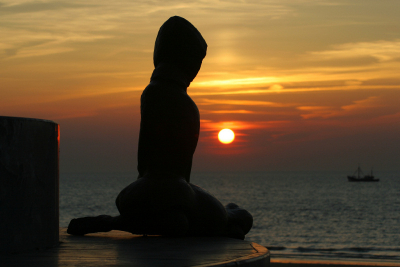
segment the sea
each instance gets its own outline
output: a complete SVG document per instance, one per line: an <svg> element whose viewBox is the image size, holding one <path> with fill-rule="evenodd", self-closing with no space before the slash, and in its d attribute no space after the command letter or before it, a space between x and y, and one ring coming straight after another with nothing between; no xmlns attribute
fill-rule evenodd
<svg viewBox="0 0 400 267"><path fill-rule="evenodd" d="M246 240L255 242L268 248L272 259L320 260L400 263L400 172L376 172L375 177L380 178L380 182L347 182L347 172L287 172L192 172L191 182L205 189L219 199L224 205L233 202L248 210L254 217L253 229L246 235ZM60 227L66 227L72 218L104 214L119 215L114 200L122 189L136 179L137 174L132 172L98 173L80 173L60 173Z"/></svg>

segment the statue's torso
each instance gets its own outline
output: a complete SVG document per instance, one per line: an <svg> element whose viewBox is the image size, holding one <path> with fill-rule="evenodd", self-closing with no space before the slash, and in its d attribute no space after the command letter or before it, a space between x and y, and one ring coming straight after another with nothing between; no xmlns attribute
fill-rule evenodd
<svg viewBox="0 0 400 267"><path fill-rule="evenodd" d="M200 118L198 108L191 98L187 95L185 86L168 80L158 79L151 82L146 88L141 97L141 121L138 154L138 164L139 178L149 173L158 173L161 175L166 175L183 176L189 183L193 155L196 149L200 128Z"/></svg>

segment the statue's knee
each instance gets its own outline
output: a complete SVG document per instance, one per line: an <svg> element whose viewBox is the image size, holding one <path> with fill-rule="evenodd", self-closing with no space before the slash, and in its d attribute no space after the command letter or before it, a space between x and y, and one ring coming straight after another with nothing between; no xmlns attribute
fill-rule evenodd
<svg viewBox="0 0 400 267"><path fill-rule="evenodd" d="M234 224L240 227L244 233L245 235L249 232L252 227L253 223L253 218L251 214L246 210L233 203L230 203L225 207L228 214L229 222L230 224Z"/></svg>

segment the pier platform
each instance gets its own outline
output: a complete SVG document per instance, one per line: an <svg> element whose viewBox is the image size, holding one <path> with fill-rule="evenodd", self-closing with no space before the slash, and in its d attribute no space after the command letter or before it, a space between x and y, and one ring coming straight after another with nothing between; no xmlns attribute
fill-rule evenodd
<svg viewBox="0 0 400 267"><path fill-rule="evenodd" d="M269 251L264 247L252 242L220 237L179 237L141 236L119 231L113 231L106 233L89 234L84 236L71 236L66 233L66 228L60 228L60 245L57 247L38 251L1 255L0 266L25 266L38 267L47 266L139 266L143 267L152 266L203 266L270 266L270 258Z"/></svg>

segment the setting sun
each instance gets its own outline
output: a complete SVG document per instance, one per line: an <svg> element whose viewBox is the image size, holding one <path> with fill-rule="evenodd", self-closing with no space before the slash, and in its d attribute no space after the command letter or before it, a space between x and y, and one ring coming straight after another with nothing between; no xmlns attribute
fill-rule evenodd
<svg viewBox="0 0 400 267"><path fill-rule="evenodd" d="M221 143L228 144L232 142L234 140L235 136L234 132L230 129L223 129L219 132L218 137L218 138Z"/></svg>

